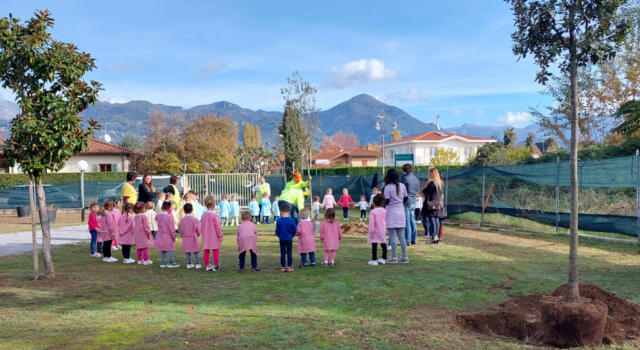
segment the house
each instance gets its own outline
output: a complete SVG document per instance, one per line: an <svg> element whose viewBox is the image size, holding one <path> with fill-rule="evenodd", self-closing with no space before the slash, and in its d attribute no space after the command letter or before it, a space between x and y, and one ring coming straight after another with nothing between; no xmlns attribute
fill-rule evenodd
<svg viewBox="0 0 640 350"><path fill-rule="evenodd" d="M365 166L378 166L378 159L382 156L381 152L370 150L362 146L361 147L345 151L329 152L322 152L315 154L312 159L313 165L317 167L344 166L352 166L356 167Z"/></svg>
<svg viewBox="0 0 640 350"><path fill-rule="evenodd" d="M90 139L87 149L72 157L65 163L65 167L58 172L63 173L68 173L79 172L77 165L78 161L83 160L89 164L88 172L104 172L129 171L131 161L135 152L124 147L93 139ZM17 164L10 168L7 159L0 154L0 173L21 173L20 169Z"/></svg>
<svg viewBox="0 0 640 350"><path fill-rule="evenodd" d="M395 154L413 154L415 165L429 165L439 150L442 149L452 151L456 153L458 157L457 162L463 164L469 161L477 152L478 148L486 144L497 142L497 140L470 136L439 131L432 131L402 139L385 144L385 166L394 165Z"/></svg>

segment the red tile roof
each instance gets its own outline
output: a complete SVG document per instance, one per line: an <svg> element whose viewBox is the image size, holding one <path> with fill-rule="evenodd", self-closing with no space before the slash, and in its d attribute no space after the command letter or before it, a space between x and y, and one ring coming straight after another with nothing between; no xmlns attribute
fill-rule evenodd
<svg viewBox="0 0 640 350"><path fill-rule="evenodd" d="M127 148L105 142L93 139L91 139L88 144L88 148L79 154L133 154L134 152Z"/></svg>
<svg viewBox="0 0 640 350"><path fill-rule="evenodd" d="M316 154L312 157L314 161L320 159L332 160L338 158L343 155L346 155L350 157L381 157L382 153L378 151L374 151L366 149L362 145L358 148L352 149L347 151L337 152L321 152Z"/></svg>
<svg viewBox="0 0 640 350"><path fill-rule="evenodd" d="M492 139L483 138L452 133L445 132L441 131L432 131L417 135L391 142L387 143L389 145L399 143L414 141L439 141L447 139L451 137L459 137L471 141L491 141Z"/></svg>

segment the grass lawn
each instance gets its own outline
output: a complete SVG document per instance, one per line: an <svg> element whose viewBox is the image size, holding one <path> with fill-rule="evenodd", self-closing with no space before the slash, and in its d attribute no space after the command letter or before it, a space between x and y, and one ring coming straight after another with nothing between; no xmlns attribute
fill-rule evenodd
<svg viewBox="0 0 640 350"><path fill-rule="evenodd" d="M238 274L235 239L232 228L225 228L225 238L221 252L221 270L217 272L185 270L183 254L175 254L183 267L172 270L159 268L159 252L152 250L153 266L109 264L87 257L85 244L54 248L54 257L59 277L56 281L31 281L30 254L0 257L0 349L134 349L273 348L430 349L533 349L517 340L475 334L455 328L453 320L457 312L478 311L522 293L549 292L565 282L568 251L567 238L548 234L500 233L482 232L446 227L444 244L435 245L420 244L409 248L411 263L371 267L366 264L370 256L370 248L364 236L345 236L334 267L298 269L288 274L279 273L279 247L273 233L274 225L260 225L259 262L263 272ZM580 251L580 278L640 304L640 250L636 247L584 241ZM619 348L634 349L639 344L627 344ZM296 267L300 257L294 253ZM119 250L113 255L121 259Z"/></svg>
<svg viewBox="0 0 640 350"><path fill-rule="evenodd" d="M0 215L0 234L9 233L29 231L31 230L31 217L25 217L19 218L15 215ZM58 212L56 215L56 221L51 227L55 229L67 226L82 225L81 216L80 212L74 213L66 213ZM37 229L40 230L39 218L36 216ZM89 213L87 211L87 219Z"/></svg>

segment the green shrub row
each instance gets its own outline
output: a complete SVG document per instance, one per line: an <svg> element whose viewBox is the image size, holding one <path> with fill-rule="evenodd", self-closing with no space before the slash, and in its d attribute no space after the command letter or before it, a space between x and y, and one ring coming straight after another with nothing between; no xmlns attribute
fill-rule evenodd
<svg viewBox="0 0 640 350"><path fill-rule="evenodd" d="M60 185L79 182L80 180L80 173L51 173L43 175L43 184ZM85 173L85 181L90 182L124 182L126 176L126 172L95 172L93 173ZM24 185L28 184L28 176L25 174L0 174L0 189L9 189L19 185Z"/></svg>

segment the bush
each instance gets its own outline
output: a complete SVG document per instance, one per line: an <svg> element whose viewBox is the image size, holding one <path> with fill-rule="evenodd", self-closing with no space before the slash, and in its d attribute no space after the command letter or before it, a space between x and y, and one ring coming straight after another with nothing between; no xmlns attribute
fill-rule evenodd
<svg viewBox="0 0 640 350"><path fill-rule="evenodd" d="M43 184L58 185L80 182L80 173L48 173L43 176ZM124 182L126 176L126 172L96 172L94 173L85 173L85 182ZM25 174L0 174L0 189L9 189L19 185L24 185L28 184L28 176Z"/></svg>

